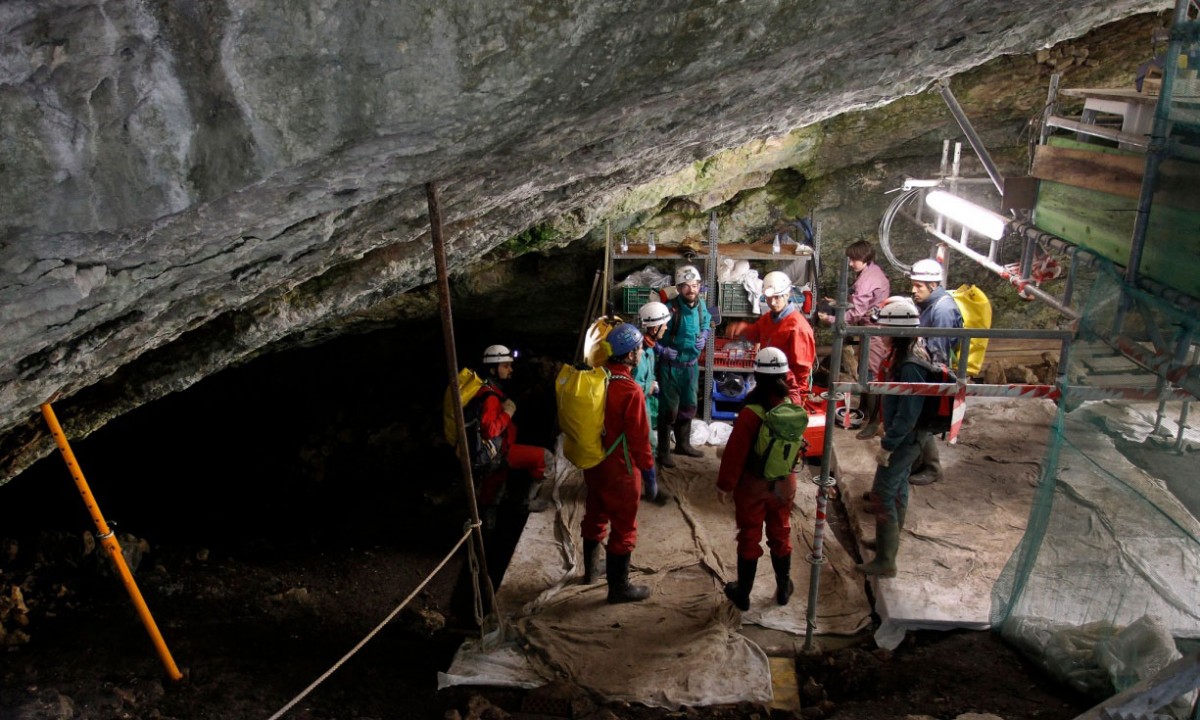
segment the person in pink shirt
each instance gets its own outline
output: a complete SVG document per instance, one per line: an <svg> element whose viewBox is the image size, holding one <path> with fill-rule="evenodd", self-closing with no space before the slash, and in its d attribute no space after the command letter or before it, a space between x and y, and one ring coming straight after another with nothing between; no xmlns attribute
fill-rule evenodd
<svg viewBox="0 0 1200 720"><path fill-rule="evenodd" d="M849 266L857 275L851 290L849 301L851 306L846 310L845 317L847 325L872 325L872 311L881 307L890 295L890 282L881 267L874 262L875 252L870 243L860 239L846 248ZM878 395L867 393L862 397L865 424L856 437L861 440L876 437L880 428L880 404ZM871 380L881 380L880 369L889 349L885 338L873 338L870 342L868 362ZM833 313L818 313L819 321L831 326L835 319ZM832 303L834 299L826 298L827 302Z"/></svg>

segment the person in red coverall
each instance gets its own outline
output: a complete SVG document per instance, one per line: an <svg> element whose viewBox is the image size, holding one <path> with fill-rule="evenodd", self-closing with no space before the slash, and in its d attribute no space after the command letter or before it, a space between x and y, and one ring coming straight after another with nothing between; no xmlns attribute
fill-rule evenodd
<svg viewBox="0 0 1200 720"><path fill-rule="evenodd" d="M732 337L745 339L763 348L770 347L781 349L787 358L790 370L789 382L789 396L796 404L802 404L810 389L811 370L816 360L816 348L814 334L811 326L798 307L791 302L791 281L785 273L773 270L763 278L763 291L769 310L752 323L731 323L728 334Z"/></svg>
<svg viewBox="0 0 1200 720"><path fill-rule="evenodd" d="M776 600L779 605L786 605L795 588L790 575L792 549L790 516L797 487L797 475L793 472L785 478L771 482L755 475L750 469L753 464L750 457L763 420L749 405L758 405L765 411L789 400L792 389L788 359L779 348L763 348L755 355L755 387L748 396L735 421L723 454L717 481L718 497L724 505L733 496L737 529L737 581L725 584L724 593L742 611L748 611L759 558L764 554L761 545L764 523L776 582Z"/></svg>
<svg viewBox="0 0 1200 720"><path fill-rule="evenodd" d="M500 454L504 459L499 468L482 479L478 501L485 510L485 522L490 526L494 526L497 506L501 489L507 480L509 468L528 472L533 481L528 503L528 510L536 512L546 508L548 503L536 497L545 476L550 454L545 448L517 444L517 427L513 419L517 405L504 394L502 384L512 378L515 355L504 345L491 345L484 352L482 362L485 369L484 384L478 392L481 398L480 415L481 436L485 439L502 438Z"/></svg>
<svg viewBox="0 0 1200 720"><path fill-rule="evenodd" d="M631 376L641 357L643 335L631 322L615 326L604 341L611 346L611 354L605 366L611 375L605 396L604 438L625 438L597 465L583 471L587 490L584 515L581 525L584 549L584 583L590 583L596 574L595 556L609 529L605 563L608 586L607 602L614 603L641 601L650 596L648 587L629 584L631 554L637 539L636 517L642 492L642 477L653 482L655 473L643 390Z"/></svg>

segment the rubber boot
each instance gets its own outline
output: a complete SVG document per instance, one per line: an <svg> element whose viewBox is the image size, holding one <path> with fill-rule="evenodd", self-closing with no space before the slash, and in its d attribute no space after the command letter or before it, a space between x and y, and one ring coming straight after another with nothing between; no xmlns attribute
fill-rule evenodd
<svg viewBox="0 0 1200 720"><path fill-rule="evenodd" d="M670 435L671 429L668 424L664 423L658 427L658 443L656 459L656 465L660 468L672 468L676 466L670 455Z"/></svg>
<svg viewBox="0 0 1200 720"><path fill-rule="evenodd" d="M691 446L690 434L692 419L678 421L674 427L676 439L675 453L691 457L703 457L703 452Z"/></svg>
<svg viewBox="0 0 1200 720"><path fill-rule="evenodd" d="M600 541L583 539L583 553L584 567L583 584L589 585L596 581L599 577L606 574L606 569L604 559L604 555L597 552L600 545Z"/></svg>
<svg viewBox="0 0 1200 720"><path fill-rule="evenodd" d="M898 519L898 528L900 532L905 528L906 513L906 507L897 509ZM877 542L874 539L870 540L864 540L861 544L864 549L868 549L874 551L877 547Z"/></svg>
<svg viewBox="0 0 1200 720"><path fill-rule="evenodd" d="M633 602L644 600L650 595L649 587L630 584L628 578L631 558L631 554L619 555L607 552L607 573L608 589L607 602L611 604Z"/></svg>
<svg viewBox="0 0 1200 720"><path fill-rule="evenodd" d="M750 596L754 583L758 562L757 558L749 560L738 557L737 572L738 578L737 582L727 583L724 587L724 593L734 604L738 609L744 612L749 610L750 604Z"/></svg>
<svg viewBox="0 0 1200 720"><path fill-rule="evenodd" d="M895 577L897 573L896 560L899 542L899 527L897 522L889 518L884 521L876 520L876 541L878 548L874 558L871 562L854 566L856 570L865 574L883 577Z"/></svg>
<svg viewBox="0 0 1200 720"><path fill-rule="evenodd" d="M794 584L790 577L791 559L791 554L784 556L771 556L772 566L774 571L777 588L776 593L776 600L778 605L787 605L794 590Z"/></svg>
<svg viewBox="0 0 1200 720"><path fill-rule="evenodd" d="M878 411L879 399L878 395L868 393L862 396L862 407L864 414L864 425L856 435L856 439L863 440L874 438L879 434L880 426L880 420Z"/></svg>
<svg viewBox="0 0 1200 720"><path fill-rule="evenodd" d="M943 477L936 437L930 434L926 433L921 436L921 450L920 454L910 470L909 483L914 486L928 485L940 481Z"/></svg>

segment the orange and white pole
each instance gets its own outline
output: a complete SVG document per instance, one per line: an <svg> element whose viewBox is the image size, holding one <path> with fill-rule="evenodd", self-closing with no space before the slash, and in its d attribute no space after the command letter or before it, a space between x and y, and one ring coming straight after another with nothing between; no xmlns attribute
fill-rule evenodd
<svg viewBox="0 0 1200 720"><path fill-rule="evenodd" d="M177 667L145 602L127 565L119 543L101 513L50 404L41 404L41 411L99 533L99 538L118 572L126 589L133 601L139 617L146 628L169 677L177 682L184 676Z"/></svg>

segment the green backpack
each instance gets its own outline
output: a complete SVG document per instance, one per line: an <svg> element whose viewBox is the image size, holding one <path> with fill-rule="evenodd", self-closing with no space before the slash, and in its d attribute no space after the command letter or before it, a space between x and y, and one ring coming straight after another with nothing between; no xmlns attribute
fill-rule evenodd
<svg viewBox="0 0 1200 720"><path fill-rule="evenodd" d="M748 461L749 469L755 474L769 481L779 480L790 475L805 446L804 435L808 422L808 415L802 406L785 401L765 412L761 405L746 405L763 420Z"/></svg>

